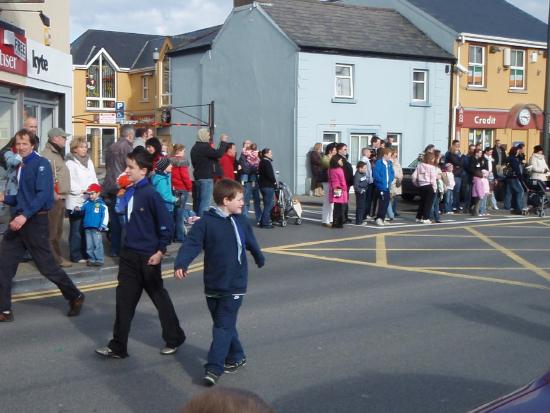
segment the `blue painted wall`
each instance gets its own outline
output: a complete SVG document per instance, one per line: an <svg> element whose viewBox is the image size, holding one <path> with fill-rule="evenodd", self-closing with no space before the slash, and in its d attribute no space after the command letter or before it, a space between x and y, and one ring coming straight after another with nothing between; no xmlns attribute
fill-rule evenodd
<svg viewBox="0 0 550 413"><path fill-rule="evenodd" d="M354 133L375 133L384 139L389 132L402 134L401 155L403 165L408 165L428 143L432 143L445 151L448 144L450 83L450 75L445 73L447 64L400 60L305 53L299 53L299 78L297 123L298 161L297 170L298 192L303 193L308 182L307 177L306 154L316 142L322 142L323 132L337 131L341 133L342 141L349 144L350 135ZM335 63L354 65L355 103L333 103L335 82ZM417 106L411 103L412 95L412 69L428 70L428 106Z"/></svg>
<svg viewBox="0 0 550 413"><path fill-rule="evenodd" d="M281 179L294 186L295 168L294 122L296 97L297 59L296 47L272 24L267 16L257 8L245 8L233 10L215 41L211 50L199 56L174 56L172 60L174 103L215 101L216 137L225 132L240 148L243 141L247 138L258 144L259 149L269 146L273 151L275 168L281 172ZM173 128L173 142L193 143L194 138L186 128ZM173 122L179 122L186 117L173 110Z"/></svg>

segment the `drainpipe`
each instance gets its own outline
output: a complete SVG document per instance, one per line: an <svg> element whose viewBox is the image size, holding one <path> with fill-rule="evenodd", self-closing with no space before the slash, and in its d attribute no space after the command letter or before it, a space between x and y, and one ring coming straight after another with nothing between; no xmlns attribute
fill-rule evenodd
<svg viewBox="0 0 550 413"><path fill-rule="evenodd" d="M547 41L546 64L546 79L545 92L544 115L543 142L542 143L548 157L550 145L550 62L550 24L548 27ZM549 10L549 25L550 23L550 8Z"/></svg>
<svg viewBox="0 0 550 413"><path fill-rule="evenodd" d="M455 92L456 97L455 104L453 108L452 119L452 126L451 130L452 130L451 142L456 139L456 123L457 111L460 105L460 73L457 66L456 67L455 73L452 75L455 76L456 82L456 94ZM461 47L464 42L464 38L460 35L458 39L459 42L457 50L457 65L460 64L461 51Z"/></svg>

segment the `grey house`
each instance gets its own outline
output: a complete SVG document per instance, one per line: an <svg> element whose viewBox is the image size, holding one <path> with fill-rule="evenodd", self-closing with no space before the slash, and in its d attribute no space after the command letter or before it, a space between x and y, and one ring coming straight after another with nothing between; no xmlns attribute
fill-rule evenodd
<svg viewBox="0 0 550 413"><path fill-rule="evenodd" d="M399 147L403 164L409 164L428 143L446 145L449 133L450 67L454 60L453 56L438 46L396 11L321 2L314 0L273 0L268 3L253 3L234 8L222 27L204 37L170 52L172 76L172 123L187 124L192 117L206 119L205 109L190 107L215 101L216 134L227 133L239 146L246 137L273 150L275 164L283 180L299 193L304 193L308 187L306 154L316 142L340 141L349 144L351 163L360 158L360 149L367 146L371 136L375 134L383 138L391 135ZM172 140L190 146L195 142L196 129L175 126L171 130Z"/></svg>

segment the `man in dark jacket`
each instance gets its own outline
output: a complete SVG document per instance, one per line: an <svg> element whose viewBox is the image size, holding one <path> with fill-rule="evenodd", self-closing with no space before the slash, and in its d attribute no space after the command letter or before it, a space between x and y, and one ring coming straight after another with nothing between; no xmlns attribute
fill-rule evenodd
<svg viewBox="0 0 550 413"><path fill-rule="evenodd" d="M195 212L200 216L205 211L209 209L213 190L213 180L216 168L219 160L224 154L223 150L219 149L214 149L210 141L210 133L208 129L204 128L198 131L197 140L190 153L195 183L196 192L198 196L197 201L198 208Z"/></svg>
<svg viewBox="0 0 550 413"><path fill-rule="evenodd" d="M9 227L0 244L0 256L2 260L0 267L0 322L8 322L14 319L11 307L11 295L12 279L16 274L19 263L26 249L30 252L40 272L60 289L65 299L69 301L70 308L67 316L75 316L79 314L84 301L84 296L60 267L53 254L48 239L48 212L54 204L54 194L52 170L48 161L37 154L33 149L37 142L34 136L30 136L27 130L21 130L16 135L16 143L17 151L22 158L23 167L19 170L18 191L16 195L6 195L0 192L0 200L11 207L12 218Z"/></svg>
<svg viewBox="0 0 550 413"><path fill-rule="evenodd" d="M349 190L353 187L354 179L354 174L353 167L348 160L348 148L346 144L342 143L339 143L336 145L337 153L335 156L341 158L343 162L343 166L344 174L348 188L348 200L349 198ZM352 222L348 215L349 211L348 204L345 204L344 213L344 223L350 223Z"/></svg>
<svg viewBox="0 0 550 413"><path fill-rule="evenodd" d="M103 198L109 210L110 255L119 257L121 245L121 237L122 229L120 224L119 217L115 209L116 197L118 190L117 180L119 176L126 168L126 157L133 150L134 130L132 126L126 125L121 128L120 137L117 142L110 145L107 149L105 159L106 174L103 185Z"/></svg>
<svg viewBox="0 0 550 413"><path fill-rule="evenodd" d="M460 140L453 140L451 146L449 150L445 156L446 163L449 163L453 165L453 173L455 181L455 185L453 191L453 206L452 204L453 211L459 211L462 209L460 201L461 195L462 180L463 170L463 156L460 151Z"/></svg>

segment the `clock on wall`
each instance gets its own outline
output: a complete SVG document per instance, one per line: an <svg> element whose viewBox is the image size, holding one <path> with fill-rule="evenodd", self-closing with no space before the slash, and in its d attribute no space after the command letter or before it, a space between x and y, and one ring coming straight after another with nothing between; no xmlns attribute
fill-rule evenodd
<svg viewBox="0 0 550 413"><path fill-rule="evenodd" d="M528 125L531 119L531 114L529 110L527 109L522 109L518 114L518 123L523 126L524 126Z"/></svg>

